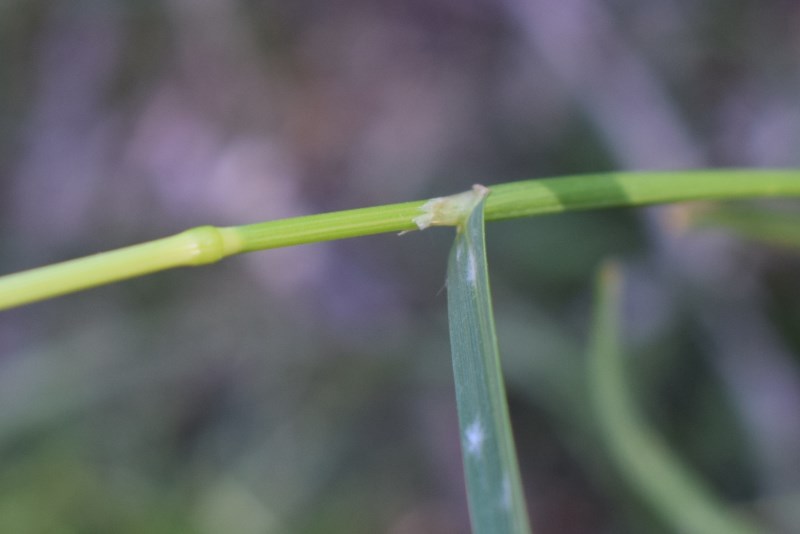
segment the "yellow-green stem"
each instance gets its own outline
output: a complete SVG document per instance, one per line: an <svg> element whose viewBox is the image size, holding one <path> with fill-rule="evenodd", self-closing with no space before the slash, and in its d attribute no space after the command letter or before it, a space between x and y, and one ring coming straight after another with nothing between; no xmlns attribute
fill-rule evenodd
<svg viewBox="0 0 800 534"><path fill-rule="evenodd" d="M431 225L455 225L451 219L431 220L425 210L432 206L429 200L365 208L272 221L228 228L200 227L166 238L109 252L0 277L0 310L9 308L108 283L176 267L210 263L237 253L381 233L411 231ZM630 206L703 199L730 199L763 196L800 196L800 170L700 170L693 171L610 173L524 181L493 186L485 204L485 217L488 221L574 210L621 206Z"/></svg>

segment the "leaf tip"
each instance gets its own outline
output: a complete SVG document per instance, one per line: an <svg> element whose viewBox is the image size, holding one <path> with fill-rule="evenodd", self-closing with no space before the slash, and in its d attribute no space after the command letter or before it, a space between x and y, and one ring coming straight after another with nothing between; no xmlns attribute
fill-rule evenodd
<svg viewBox="0 0 800 534"><path fill-rule="evenodd" d="M621 279L621 268L617 260L611 259L606 259L601 265L598 274L599 283L604 287L615 287L619 286Z"/></svg>

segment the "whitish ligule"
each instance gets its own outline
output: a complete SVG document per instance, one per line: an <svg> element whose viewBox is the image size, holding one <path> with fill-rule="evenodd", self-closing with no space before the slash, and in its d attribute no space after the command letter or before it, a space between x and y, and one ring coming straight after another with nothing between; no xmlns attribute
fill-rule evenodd
<svg viewBox="0 0 800 534"><path fill-rule="evenodd" d="M433 226L456 226L460 228L467 219L474 208L491 191L487 187L477 184L468 191L445 197L440 197L429 200L419 209L424 213L412 219L420 230Z"/></svg>

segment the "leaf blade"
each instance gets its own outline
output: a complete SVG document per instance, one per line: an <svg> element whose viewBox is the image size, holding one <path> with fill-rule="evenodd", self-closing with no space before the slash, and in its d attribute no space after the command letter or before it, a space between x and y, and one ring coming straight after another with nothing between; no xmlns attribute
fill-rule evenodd
<svg viewBox="0 0 800 534"><path fill-rule="evenodd" d="M460 227L449 258L447 279L450 332L460 431L471 523L474 533L529 533L530 529L512 434L500 364L492 309L485 250L483 200L479 201L467 219Z"/></svg>
<svg viewBox="0 0 800 534"><path fill-rule="evenodd" d="M658 434L643 421L638 412L626 380L620 338L620 304L622 288L622 277L619 267L610 261L600 271L596 286L594 321L587 368L590 397L602 436L609 452L624 478L661 517L678 532L702 534L710 533L751 534L762 531L743 516L736 515L709 490L672 452Z"/></svg>
<svg viewBox="0 0 800 534"><path fill-rule="evenodd" d="M690 211L689 223L691 227L700 229L711 228L717 228L729 231L743 239L795 251L800 250L800 214L792 211L780 211L764 207L755 206L727 205L711 205Z"/></svg>

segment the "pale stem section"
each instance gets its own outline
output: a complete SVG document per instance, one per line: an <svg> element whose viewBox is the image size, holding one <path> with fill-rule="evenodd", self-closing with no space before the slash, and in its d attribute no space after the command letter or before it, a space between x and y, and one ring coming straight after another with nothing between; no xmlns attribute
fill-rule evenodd
<svg viewBox="0 0 800 534"><path fill-rule="evenodd" d="M139 276L175 267L208 264L241 250L241 241L237 233L230 229L207 226L191 229L173 236L86 257L18 273L0 278L0 310L14 307L104 284Z"/></svg>

